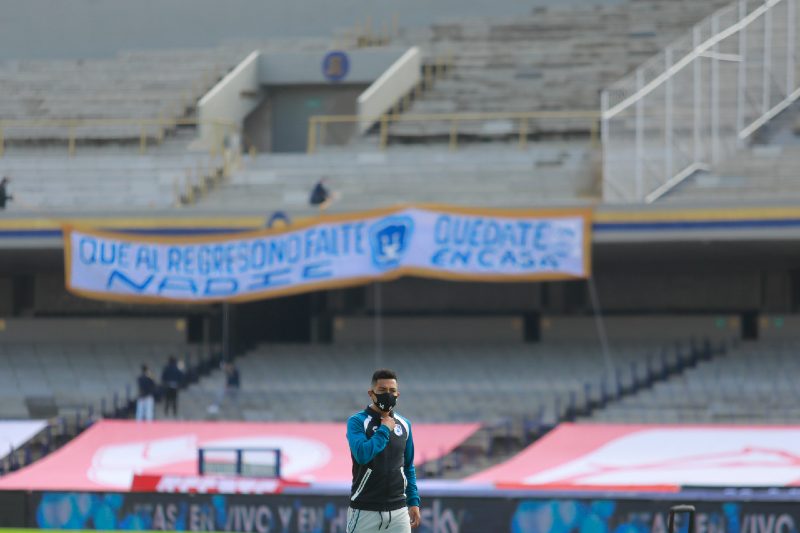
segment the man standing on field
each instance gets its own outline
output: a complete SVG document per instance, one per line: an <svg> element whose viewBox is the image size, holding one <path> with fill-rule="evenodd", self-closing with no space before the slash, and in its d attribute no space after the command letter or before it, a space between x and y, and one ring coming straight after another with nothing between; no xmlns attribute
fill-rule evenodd
<svg viewBox="0 0 800 533"><path fill-rule="evenodd" d="M378 530L393 533L406 533L420 525L420 499L418 494L414 464L414 447L410 422L393 411L399 394L396 374L392 370L382 369L373 374L369 395L372 402L366 409L350 417L347 424L347 436L353 464L353 477L346 533L374 532Z"/></svg>

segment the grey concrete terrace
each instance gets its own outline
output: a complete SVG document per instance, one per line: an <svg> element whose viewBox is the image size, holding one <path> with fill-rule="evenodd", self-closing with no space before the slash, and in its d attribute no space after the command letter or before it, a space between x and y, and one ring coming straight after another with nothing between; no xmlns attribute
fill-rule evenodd
<svg viewBox="0 0 800 533"><path fill-rule="evenodd" d="M187 176L195 181L199 175L219 166L219 160L212 160L208 154L186 151L187 140L179 136L159 146L151 146L147 155L139 155L138 143L128 147L78 147L76 155L69 157L65 145L58 149L10 148L0 160L0 175L13 178L8 190L14 197L4 211L11 215L42 209L58 211L110 209L132 211L146 209L172 209L185 189ZM140 133L139 127L130 131L130 138L138 140ZM115 137L106 138L117 142L125 132L117 128ZM108 130L98 130L107 135Z"/></svg>
<svg viewBox="0 0 800 533"><path fill-rule="evenodd" d="M398 41L421 45L429 64L446 57L453 63L453 69L411 105L410 113L446 113L495 111L526 112L541 110L589 110L599 108L600 91L652 56L703 18L729 2L724 0L686 1L631 0L612 5L572 6L565 8L538 8L529 15L508 19L454 19L433 25L425 30L408 32ZM438 136L447 131L447 124L397 123L390 126L390 135L410 140ZM557 133L570 130L554 121L543 125L543 129ZM587 132L591 123L585 122L577 127Z"/></svg>
<svg viewBox="0 0 800 533"><path fill-rule="evenodd" d="M53 401L60 414L68 414L79 410L86 414L85 408L91 407L96 415L105 401L105 409L111 409L114 394L122 401L126 398L126 390L135 395L135 379L143 363L148 364L155 375L159 374L168 354L182 354L188 349L186 345L175 344L131 343L91 343L68 345L30 342L32 343L0 345L0 353L7 371L0 372L0 418L29 418L26 398L49 398Z"/></svg>
<svg viewBox="0 0 800 533"><path fill-rule="evenodd" d="M382 153L352 149L330 150L311 155L299 154L282 154L262 155L253 160L246 158L242 169L218 189L200 201L196 209L261 210L266 213L280 209L297 215L312 214L317 211L308 205L309 195L315 183L325 176L328 180L328 186L338 199L330 205L330 211L346 211L413 203L446 203L478 206L515 207L541 205L556 201L567 203L589 198L594 194L592 152L585 143L539 143L522 151L516 143L505 145L494 143L485 147L470 145L454 153L436 146L399 146Z"/></svg>
<svg viewBox="0 0 800 533"><path fill-rule="evenodd" d="M798 342L788 341L765 341L744 343L741 347L726 356L702 363L684 373L598 412L591 417L591 421L637 423L796 423L800 418L800 410L797 406L800 398L800 387L794 378L800 369L800 363L796 356Z"/></svg>
<svg viewBox="0 0 800 533"><path fill-rule="evenodd" d="M297 42L276 40L233 44L204 49L141 51L122 52L112 59L68 60L17 60L0 63L0 124L4 120L51 121L85 119L125 119L133 122L128 126L90 126L73 130L78 138L105 140L137 138L141 130L135 121L141 119L180 119L193 116L195 104L218 80L255 49L277 52L284 51L317 51L327 49L328 40L310 38ZM6 140L29 141L66 139L70 134L66 127L34 125L5 125L3 135ZM155 127L148 127L147 136L161 135L162 131Z"/></svg>
<svg viewBox="0 0 800 533"><path fill-rule="evenodd" d="M418 421L494 421L515 417L535 418L541 413L544 422L551 422L566 409L572 395L579 405L587 401L586 383L590 383L588 398L596 399L600 392L599 383L604 371L603 359L596 345L552 342L539 345L509 344L487 344L393 345L385 347L384 356L392 360L393 368L404 378L398 411ZM261 345L236 361L243 380L238 402L225 402L219 414L220 418L271 421L342 421L367 405L365 368L374 366L373 345L348 344L344 345ZM215 401L223 386L221 376L214 376L187 391L183 416L192 419L208 418L208 406ZM643 360L653 344L629 343L615 352L615 362L626 368L632 361ZM315 384L317 394L324 393L329 400L323 413L310 395L304 394L310 382ZM442 401L442 393L458 394L461 402Z"/></svg>

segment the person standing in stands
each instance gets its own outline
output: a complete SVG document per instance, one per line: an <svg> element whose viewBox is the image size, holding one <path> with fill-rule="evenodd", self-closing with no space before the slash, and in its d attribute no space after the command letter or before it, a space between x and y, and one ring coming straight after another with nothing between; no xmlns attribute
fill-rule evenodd
<svg viewBox="0 0 800 533"><path fill-rule="evenodd" d="M136 421L152 421L154 417L154 399L156 388L156 383L147 365L142 364L141 373L137 380L138 388L138 395L136 407Z"/></svg>
<svg viewBox="0 0 800 533"><path fill-rule="evenodd" d="M325 203L329 200L330 194L326 186L327 181L326 178L321 178L315 185L310 194L309 203L313 206L317 206L321 209L324 209Z"/></svg>
<svg viewBox="0 0 800 533"><path fill-rule="evenodd" d="M329 190L327 186L328 180L324 177L313 187L309 200L310 205L319 207L318 208L322 211L326 209L333 201L338 199L340 195Z"/></svg>
<svg viewBox="0 0 800 533"><path fill-rule="evenodd" d="M0 210L5 208L8 200L12 200L14 198L8 193L7 188L10 182L10 177L4 176L0 181Z"/></svg>
<svg viewBox="0 0 800 533"><path fill-rule="evenodd" d="M170 406L174 416L177 417L177 410L178 390L182 383L184 375L178 365L177 360L174 356L170 356L167 363L162 372L161 379L165 394L165 403L164 410L165 416L169 415Z"/></svg>
<svg viewBox="0 0 800 533"><path fill-rule="evenodd" d="M234 404L238 404L238 395L240 388L240 375L238 369L232 361L225 362L224 369L226 378L225 391L225 396L231 399Z"/></svg>
<svg viewBox="0 0 800 533"><path fill-rule="evenodd" d="M226 361L223 365L223 369L225 377L225 381L224 386L220 392L216 403L209 408L211 413L217 414L220 408L225 402L228 397L234 404L238 406L238 396L240 388L240 375L238 369L232 361Z"/></svg>
<svg viewBox="0 0 800 533"><path fill-rule="evenodd" d="M387 531L391 533L407 533L421 524L420 505L414 463L414 446L410 422L395 412L395 407L399 394L396 374L387 368L374 372L368 394L372 402L367 408L349 418L347 424L347 438L351 453L353 477L346 529L348 533Z"/></svg>

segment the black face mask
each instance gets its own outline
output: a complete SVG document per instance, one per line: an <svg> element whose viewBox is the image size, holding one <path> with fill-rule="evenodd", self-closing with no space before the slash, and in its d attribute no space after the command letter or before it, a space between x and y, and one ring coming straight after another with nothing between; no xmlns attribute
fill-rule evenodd
<svg viewBox="0 0 800 533"><path fill-rule="evenodd" d="M394 408L397 402L397 398L394 394L389 392L381 393L380 394L374 393L376 398L374 403L380 410L385 412L389 411Z"/></svg>

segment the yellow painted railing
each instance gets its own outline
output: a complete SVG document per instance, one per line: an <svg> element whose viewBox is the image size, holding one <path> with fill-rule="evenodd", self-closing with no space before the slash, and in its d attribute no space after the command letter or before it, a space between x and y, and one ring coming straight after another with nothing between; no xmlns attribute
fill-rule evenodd
<svg viewBox="0 0 800 533"><path fill-rule="evenodd" d="M92 128L96 129L130 127L132 131L138 129L139 152L145 154L149 144L159 145L171 130L180 126L201 126L199 119L185 118L117 119L99 119L0 119L0 158L4 155L7 143L14 141L27 141L25 135L15 131L14 135L8 135L11 131L45 127L65 130L66 134L58 139L66 139L67 149L70 156L75 154L78 142L85 138L93 138L80 135L79 131L83 128ZM223 153L227 139L231 133L241 134L240 126L234 123L216 120L203 123L212 125L213 139L207 148L212 156ZM33 134L29 140L40 140L53 141L54 137L40 136ZM114 136L108 136L109 141L115 141Z"/></svg>
<svg viewBox="0 0 800 533"><path fill-rule="evenodd" d="M379 24L378 22L373 26L372 17L368 16L364 19L363 23L359 20L355 22L353 26L345 29L342 35L334 41L338 48L348 48L352 47L359 48L385 46L391 44L392 39L396 38L399 34L399 14L393 13L390 21L384 21Z"/></svg>
<svg viewBox="0 0 800 533"><path fill-rule="evenodd" d="M212 133L210 143L202 148L208 149L208 159L198 158L194 166L185 168L185 175L182 179L176 176L173 180L174 206L191 205L226 178L236 169L241 166L243 147L249 146L253 156L253 146L242 132L240 126L234 123L222 121L210 121L202 122L196 119L102 119L64 120L50 119L28 120L0 120L0 158L4 155L7 142L12 140L24 142L37 139L52 141L53 137L45 137L33 135L28 139L19 131L15 131L11 140L4 133L8 131L29 128L64 128L67 136L58 136L59 140L65 139L69 155L73 156L77 150L76 145L82 138L92 138L80 135L80 128L109 128L130 127L133 132L138 128L139 154L146 154L148 146L160 144L172 129L181 126L191 126L210 125ZM239 135L239 143L232 143L233 134ZM113 136L108 136L109 141L114 141Z"/></svg>
<svg viewBox="0 0 800 533"><path fill-rule="evenodd" d="M599 145L599 134L600 112L588 111L564 111L445 113L417 114L411 113L404 114L390 113L369 120L372 124L378 123L378 144L381 151L387 148L391 124L408 123L443 122L448 124L449 149L457 150L459 140L460 126L465 123L487 123L501 120L512 121L515 126L513 135L517 137L520 148L526 148L530 135L536 132L530 127L538 121L562 121L565 125L577 123L583 124L576 129L585 131L587 126L591 144L594 148ZM365 119L357 115L317 115L309 118L307 145L307 153L314 153L320 145L324 145L327 130L333 125L355 125ZM352 135L356 134L354 126Z"/></svg>

